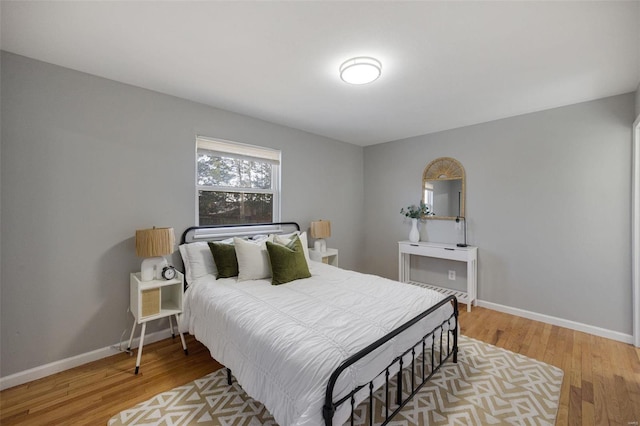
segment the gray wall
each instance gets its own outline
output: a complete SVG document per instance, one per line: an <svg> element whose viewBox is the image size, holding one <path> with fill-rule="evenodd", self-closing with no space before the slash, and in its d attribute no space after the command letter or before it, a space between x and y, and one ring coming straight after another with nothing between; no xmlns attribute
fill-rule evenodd
<svg viewBox="0 0 640 426"><path fill-rule="evenodd" d="M340 250L340 265L358 269L362 244L363 166L362 148L277 125L3 52L1 59L2 124L1 189L1 353L0 376L4 376L118 343L123 329L130 329L132 318L126 311L129 303L129 273L139 270L140 261L134 253L134 230L155 225L174 227L178 233L195 222L195 134L282 149L282 220L297 220L305 229L313 219L331 219L333 234L327 244ZM166 322L158 322L150 331L168 327Z"/></svg>
<svg viewBox="0 0 640 426"><path fill-rule="evenodd" d="M632 332L630 233L631 149L631 128L635 115L635 94L623 95L418 137L364 148L365 180L365 271L392 278L398 277L397 241L408 239L409 226L399 214L400 208L420 199L421 178L424 167L436 157L450 156L460 160L466 170L468 234L470 244L479 246L479 299L486 301L601 327L628 334ZM452 221L429 221L422 231L423 238L430 241L458 242L461 238Z"/></svg>
<svg viewBox="0 0 640 426"><path fill-rule="evenodd" d="M100 348L119 341L122 331L130 327L128 274L140 268L133 247L134 229L155 225L173 226L178 233L195 222L195 135L199 134L283 150L282 220L297 220L305 228L313 218L331 219L333 232L328 245L340 249L340 266L397 278L397 241L408 237L409 224L402 221L399 208L418 201L421 195L421 176L426 163L439 156L452 156L461 161L467 172L467 207L470 243L480 246L479 291L480 299L631 334L630 235L630 186L631 126L640 94L624 95L365 148L359 147L3 52L1 59L1 175L0 375L4 376ZM463 237L450 221L432 221L422 228L423 240L457 242ZM457 270L458 280L451 285L460 288L466 272L458 264L414 261L429 280L445 279L448 268ZM150 331L167 327L159 321Z"/></svg>

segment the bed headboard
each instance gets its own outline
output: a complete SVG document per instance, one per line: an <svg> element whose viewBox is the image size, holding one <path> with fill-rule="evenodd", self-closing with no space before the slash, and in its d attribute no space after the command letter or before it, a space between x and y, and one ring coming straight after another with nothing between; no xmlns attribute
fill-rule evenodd
<svg viewBox="0 0 640 426"><path fill-rule="evenodd" d="M290 233L296 231L300 231L300 226L295 222L280 222L276 223L268 223L221 225L195 226L186 229L181 236L180 249L181 258L185 275L185 291L194 275L200 276L214 266L212 257L208 262L203 256L211 256L208 246L204 244L204 248L199 244L193 245L198 247L189 248L181 246L184 244L215 241L227 239L231 237L242 237L249 238L261 235ZM185 263L185 256L190 257L189 268Z"/></svg>
<svg viewBox="0 0 640 426"><path fill-rule="evenodd" d="M257 235L287 233L301 230L297 222L278 222L276 223L262 223L240 224L194 226L186 229L182 235L180 244L189 243L199 241L214 241L236 236L237 237L251 237Z"/></svg>

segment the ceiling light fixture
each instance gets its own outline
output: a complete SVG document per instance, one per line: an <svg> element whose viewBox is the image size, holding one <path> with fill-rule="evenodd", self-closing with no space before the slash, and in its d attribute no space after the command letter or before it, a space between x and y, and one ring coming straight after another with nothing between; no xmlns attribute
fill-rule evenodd
<svg viewBox="0 0 640 426"><path fill-rule="evenodd" d="M344 62L340 67L340 76L342 80L348 83L356 85L365 84L375 81L381 74L381 63L377 59L370 57L355 57Z"/></svg>

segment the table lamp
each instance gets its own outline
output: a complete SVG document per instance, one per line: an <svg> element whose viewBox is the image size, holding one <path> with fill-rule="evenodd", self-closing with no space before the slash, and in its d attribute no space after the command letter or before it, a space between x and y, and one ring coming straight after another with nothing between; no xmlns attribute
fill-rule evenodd
<svg viewBox="0 0 640 426"><path fill-rule="evenodd" d="M317 239L314 243L314 250L322 252L326 252L326 243L325 238L331 237L331 225L330 221L319 220L311 222L311 230L310 228L311 237Z"/></svg>
<svg viewBox="0 0 640 426"><path fill-rule="evenodd" d="M168 261L163 257L170 254L174 251L175 237L173 228L154 228L148 229L136 230L136 253L138 257L144 258L141 265L141 281L150 281L154 279L160 279L162 268L168 265Z"/></svg>

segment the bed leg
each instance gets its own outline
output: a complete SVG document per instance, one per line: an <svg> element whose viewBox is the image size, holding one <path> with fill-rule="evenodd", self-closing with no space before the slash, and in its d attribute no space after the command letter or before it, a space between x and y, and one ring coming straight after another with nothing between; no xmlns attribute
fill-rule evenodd
<svg viewBox="0 0 640 426"><path fill-rule="evenodd" d="M230 369L228 367L227 370L227 384L230 386L232 383L232 374Z"/></svg>
<svg viewBox="0 0 640 426"><path fill-rule="evenodd" d="M399 405L402 403L402 385L403 381L402 374L402 362L400 365L400 370L397 374L397 385L396 400L396 404Z"/></svg>
<svg viewBox="0 0 640 426"><path fill-rule="evenodd" d="M452 330L453 334L453 357L452 359L453 363L457 363L458 347L458 336L460 328L459 321L458 323L459 313L457 299L454 299L453 303L452 301L454 311L455 321L455 328Z"/></svg>
<svg viewBox="0 0 640 426"><path fill-rule="evenodd" d="M453 354L452 361L453 363L457 363L458 347L458 341L457 330L454 330L454 341Z"/></svg>

